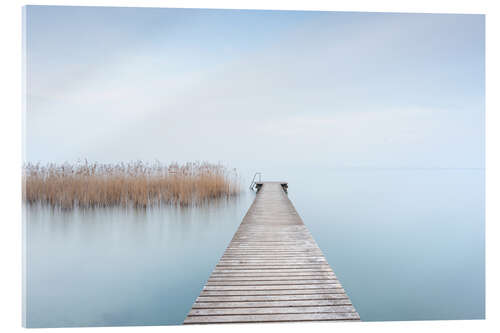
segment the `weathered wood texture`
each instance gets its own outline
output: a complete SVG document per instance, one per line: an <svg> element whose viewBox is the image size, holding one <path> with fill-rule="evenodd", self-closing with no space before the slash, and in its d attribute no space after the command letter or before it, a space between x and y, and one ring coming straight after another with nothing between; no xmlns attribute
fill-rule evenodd
<svg viewBox="0 0 500 333"><path fill-rule="evenodd" d="M215 268L184 322L186 324L270 322L360 320L359 316L327 261L285 193L283 182L263 182L254 201L224 254Z"/></svg>

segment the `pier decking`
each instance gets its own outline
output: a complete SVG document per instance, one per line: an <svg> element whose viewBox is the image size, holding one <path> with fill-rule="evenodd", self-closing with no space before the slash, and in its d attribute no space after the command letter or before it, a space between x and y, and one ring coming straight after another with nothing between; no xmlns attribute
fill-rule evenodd
<svg viewBox="0 0 500 333"><path fill-rule="evenodd" d="M285 193L287 186L286 182L260 182L256 198L244 218L240 226L183 323L186 324L269 322L360 320L359 316L321 251Z"/></svg>

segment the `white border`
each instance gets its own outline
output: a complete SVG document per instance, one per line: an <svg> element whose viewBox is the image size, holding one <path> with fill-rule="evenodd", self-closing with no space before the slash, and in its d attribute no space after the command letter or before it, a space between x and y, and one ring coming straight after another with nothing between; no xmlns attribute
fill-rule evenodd
<svg viewBox="0 0 500 333"><path fill-rule="evenodd" d="M467 0L444 1L434 0L404 1L376 0L354 0L338 2L314 0L303 1L289 0L244 1L200 0L182 1L152 0L132 1L128 0L86 1L27 1L5 0L1 2L0 19L0 43L2 47L0 52L1 102L0 137L2 162L0 166L0 227L1 280L0 287L0 326L5 332L21 331L21 186L21 87L21 7L26 4L43 5L131 6L144 7L226 8L353 11L440 13L477 13L486 14L486 41L487 45L486 80L487 111L486 116L486 211L487 231L486 246L487 274L486 321L454 321L351 323L290 324L193 326L89 328L78 328L79 332L146 331L150 332L167 330L189 332L231 332L236 329L245 333L257 329L267 331L282 329L297 331L312 329L325 332L333 328L348 332L361 330L373 332L399 332L403 330L413 332L429 331L440 332L449 330L454 332L491 331L498 323L498 289L499 278L496 254L500 253L497 242L500 198L499 193L499 172L500 168L498 144L500 140L499 113L499 39L500 13L495 1ZM72 329L44 329L44 332L66 332Z"/></svg>

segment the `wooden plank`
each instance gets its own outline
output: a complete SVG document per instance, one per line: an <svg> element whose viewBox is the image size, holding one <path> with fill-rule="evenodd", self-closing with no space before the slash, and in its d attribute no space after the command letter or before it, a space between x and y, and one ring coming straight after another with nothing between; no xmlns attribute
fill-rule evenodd
<svg viewBox="0 0 500 333"><path fill-rule="evenodd" d="M325 257L321 252L313 251L306 251L294 252L286 250L273 248L270 252L265 249L260 248L258 251L254 251L246 249L242 249L236 250L232 249L228 249L226 253L224 254L223 258L238 256L243 258L252 256L267 257L277 256L282 257L295 257L299 258L304 257ZM296 248L296 250L300 250L300 248Z"/></svg>
<svg viewBox="0 0 500 333"><path fill-rule="evenodd" d="M222 259L219 261L219 265L232 265L236 264L241 266L248 265L252 265L279 266L291 265L292 266L297 265L322 264L326 265L326 261L324 258L316 259L302 258L304 259L290 259L274 260L268 259L270 260L262 259L235 259L237 260L229 259Z"/></svg>
<svg viewBox="0 0 500 333"><path fill-rule="evenodd" d="M285 193L279 183L264 183L226 250L208 280L185 320L185 324L201 323L264 322L299 321L359 320L359 316L327 261Z"/></svg>
<svg viewBox="0 0 500 333"><path fill-rule="evenodd" d="M330 267L327 262L309 262L299 263L301 262L293 263L267 263L263 264L259 263L232 263L220 263L215 267L225 267L229 266L238 267L243 269L246 267L252 267L256 269L264 269L268 268L271 269L276 269L280 268L281 269L285 268L292 269L306 268L323 267Z"/></svg>
<svg viewBox="0 0 500 333"><path fill-rule="evenodd" d="M263 274L265 273L251 274L248 273L244 274L236 274L232 273L218 274L212 274L209 280L212 281L263 281L277 281L281 280L285 281L290 280L310 280L315 279L319 280L326 279L337 279L334 273L324 272L326 273L306 274L299 275L284 274L280 274L276 273L272 274Z"/></svg>
<svg viewBox="0 0 500 333"><path fill-rule="evenodd" d="M344 288L330 288L328 289L310 289L306 290L302 289L296 290L241 290L235 291L229 290L202 290L200 295L205 296L230 296L234 295L238 296L251 295L294 295L317 294L345 294Z"/></svg>
<svg viewBox="0 0 500 333"><path fill-rule="evenodd" d="M308 300L277 301L242 302L195 302L192 308L195 309L203 309L226 308L245 308L278 307L291 307L312 306L330 306L347 305L351 305L350 300L348 299L328 300L324 300L310 299Z"/></svg>
<svg viewBox="0 0 500 333"><path fill-rule="evenodd" d="M267 250L265 249L274 250L297 250L301 251L305 249L317 250L316 245L312 242L299 240L293 241L291 240L286 242L275 242L275 243L259 241L260 242L240 242L231 244L229 248L231 250L256 250L254 249L263 250Z"/></svg>
<svg viewBox="0 0 500 333"><path fill-rule="evenodd" d="M325 258L314 259L304 258L302 259L284 259L280 260L252 259L241 259L237 260L229 259L222 259L219 261L219 265L235 265L233 264L242 265L260 265L271 266L298 265L317 264L321 264L326 262Z"/></svg>
<svg viewBox="0 0 500 333"><path fill-rule="evenodd" d="M355 312L351 312L347 313L322 313L300 314L269 314L247 315L233 315L211 316L189 316L185 319L184 324L222 323L241 323L264 322L283 322L306 321L319 321L354 320L360 320L359 315Z"/></svg>
<svg viewBox="0 0 500 333"><path fill-rule="evenodd" d="M335 283L323 283L325 284L303 285L296 284L294 285L258 285L240 286L236 285L234 286L228 285L224 286L212 285L205 285L203 289L207 291L238 290L248 290L246 291L255 290L293 290L300 289L298 290L317 289L331 289L342 288L341 284Z"/></svg>
<svg viewBox="0 0 500 333"><path fill-rule="evenodd" d="M263 260L268 261L272 260L276 261L291 260L308 260L306 259L312 260L316 259L317 260L322 259L318 254L306 255L308 254L298 255L276 255L254 254L243 254L239 255L231 254L227 254L220 260Z"/></svg>
<svg viewBox="0 0 500 333"><path fill-rule="evenodd" d="M305 264L295 265L291 269L290 266L282 265L278 266L274 265L260 264L262 265L247 265L229 264L225 265L223 264L219 265L219 264L215 267L218 269L246 270L262 270L269 269L267 270L286 269L292 271L300 269L309 269L316 270L327 269L329 265L319 264Z"/></svg>
<svg viewBox="0 0 500 333"><path fill-rule="evenodd" d="M241 275L227 274L212 274L209 280L214 282L219 281L277 281L284 280L282 281L295 280L301 280L320 279L318 280L327 279L337 279L333 273L329 273L309 275L289 275L285 274L276 276L277 275L264 275L260 274L254 275L245 274Z"/></svg>
<svg viewBox="0 0 500 333"><path fill-rule="evenodd" d="M242 315L249 314L247 315L262 314L293 314L316 313L351 313L356 311L352 306L346 305L348 306L314 306L294 307L290 306L280 307L262 307L240 308L210 308L204 309L194 308L190 311L189 316L197 316L220 315Z"/></svg>
<svg viewBox="0 0 500 333"><path fill-rule="evenodd" d="M277 256L252 257L254 256L238 257L225 256L221 258L219 262L234 263L240 263L238 264L257 262L274 263L278 265L288 264L313 263L323 263L327 261L324 257L320 257L316 255L317 256L304 256L300 257L296 256L287 256L283 257Z"/></svg>
<svg viewBox="0 0 500 333"><path fill-rule="evenodd" d="M232 269L218 269L214 270L211 276L222 275L245 275L268 276L278 276L301 275L332 274L334 275L333 271L326 269L264 269L236 270Z"/></svg>
<svg viewBox="0 0 500 333"><path fill-rule="evenodd" d="M213 285L214 286L220 285L225 286L256 286L265 285L269 286L274 285L301 285L305 284L309 285L324 284L339 284L338 280L329 278L328 279L306 280L237 280L239 281L225 279L219 280L210 279L206 285L209 286Z"/></svg>
<svg viewBox="0 0 500 333"><path fill-rule="evenodd" d="M333 272L329 266L323 265L318 268L311 267L301 268L286 266L283 268L267 268L245 269L239 268L241 269L225 268L215 268L213 273L220 272L236 272L241 273L245 272L254 273L275 273L273 272L282 273L290 273L313 272Z"/></svg>
<svg viewBox="0 0 500 333"><path fill-rule="evenodd" d="M196 302L247 302L270 301L293 301L316 300L345 300L350 302L349 298L343 292L338 294L316 294L294 295L272 295L250 296L205 296L201 295L197 298Z"/></svg>

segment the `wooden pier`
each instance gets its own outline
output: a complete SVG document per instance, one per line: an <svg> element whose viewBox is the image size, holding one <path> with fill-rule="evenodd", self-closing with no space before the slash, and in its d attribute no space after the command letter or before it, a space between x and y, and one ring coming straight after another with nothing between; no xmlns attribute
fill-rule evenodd
<svg viewBox="0 0 500 333"><path fill-rule="evenodd" d="M287 182L260 182L256 185L259 190L253 203L222 257L214 270L185 320L185 324L272 322L361 320L359 316L327 261L285 193L287 186Z"/></svg>

